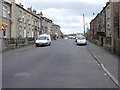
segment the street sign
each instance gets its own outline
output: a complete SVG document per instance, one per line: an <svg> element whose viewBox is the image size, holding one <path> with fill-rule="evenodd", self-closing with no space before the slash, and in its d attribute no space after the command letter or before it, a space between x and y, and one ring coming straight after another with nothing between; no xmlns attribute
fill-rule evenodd
<svg viewBox="0 0 120 90"><path fill-rule="evenodd" d="M6 31L6 29L7 25L5 24L0 24L0 31Z"/></svg>

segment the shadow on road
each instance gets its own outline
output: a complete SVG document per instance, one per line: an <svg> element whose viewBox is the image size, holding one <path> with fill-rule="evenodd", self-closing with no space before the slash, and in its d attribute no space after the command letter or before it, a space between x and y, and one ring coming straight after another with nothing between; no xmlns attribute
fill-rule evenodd
<svg viewBox="0 0 120 90"><path fill-rule="evenodd" d="M75 44L78 46L85 46L87 45L81 44L77 45L79 44Z"/></svg>
<svg viewBox="0 0 120 90"><path fill-rule="evenodd" d="M47 45L39 45L41 46L37 46L37 48L44 47L42 48L47 47L51 47Z"/></svg>

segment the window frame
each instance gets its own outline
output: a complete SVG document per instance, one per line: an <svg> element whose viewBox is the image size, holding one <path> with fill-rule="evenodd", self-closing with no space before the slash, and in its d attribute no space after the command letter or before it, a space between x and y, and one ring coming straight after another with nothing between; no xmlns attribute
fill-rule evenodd
<svg viewBox="0 0 120 90"><path fill-rule="evenodd" d="M2 12L2 16L6 18L7 18L7 6L5 5L3 5Z"/></svg>
<svg viewBox="0 0 120 90"><path fill-rule="evenodd" d="M22 26L19 26L19 33L18 31L20 37L21 35L22 37Z"/></svg>

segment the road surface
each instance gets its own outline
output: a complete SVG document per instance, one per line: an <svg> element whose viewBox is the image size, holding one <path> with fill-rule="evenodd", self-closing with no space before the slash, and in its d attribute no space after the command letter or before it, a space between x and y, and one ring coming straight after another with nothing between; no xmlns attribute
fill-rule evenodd
<svg viewBox="0 0 120 90"><path fill-rule="evenodd" d="M51 46L43 47L37 47L34 45L14 50L4 52L3 57L3 88L117 88L117 87L113 81L108 77L89 52L86 47L87 46L77 46L74 41L75 40L58 40L52 42Z"/></svg>

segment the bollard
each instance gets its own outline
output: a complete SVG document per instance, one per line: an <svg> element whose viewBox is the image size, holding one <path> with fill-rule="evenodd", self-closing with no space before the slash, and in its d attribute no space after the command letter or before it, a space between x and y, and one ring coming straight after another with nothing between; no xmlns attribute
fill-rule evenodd
<svg viewBox="0 0 120 90"><path fill-rule="evenodd" d="M18 46L18 41L19 40L15 39L16 49Z"/></svg>

